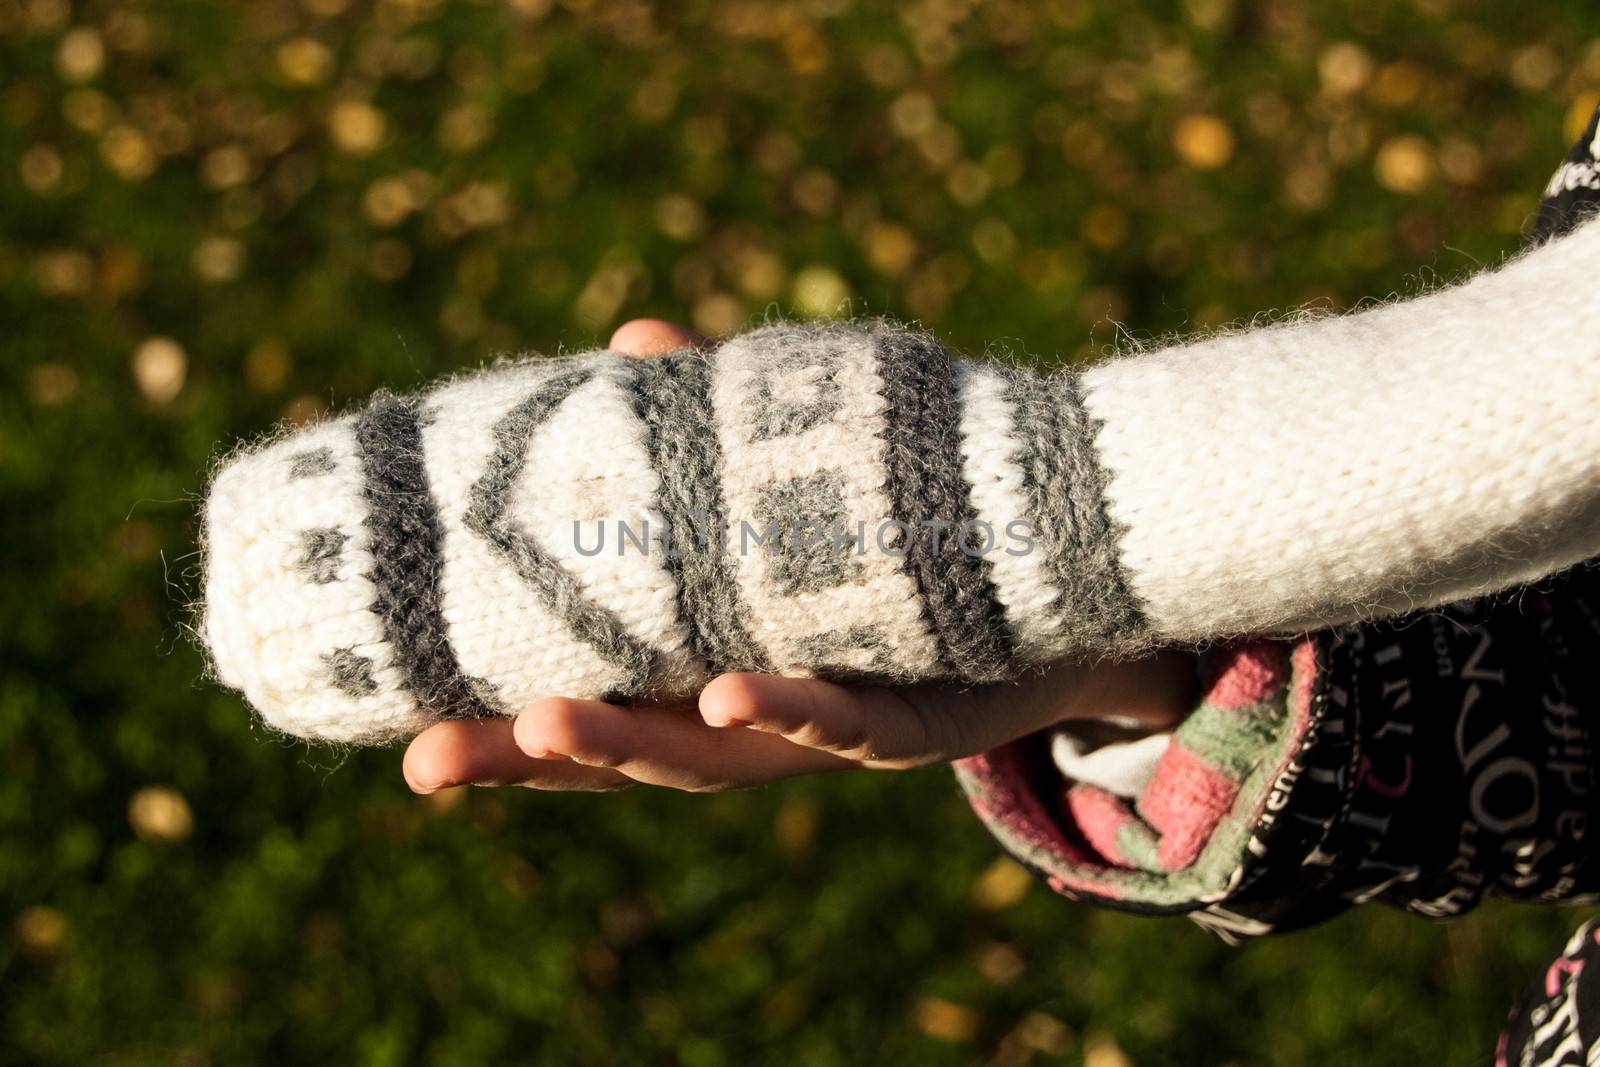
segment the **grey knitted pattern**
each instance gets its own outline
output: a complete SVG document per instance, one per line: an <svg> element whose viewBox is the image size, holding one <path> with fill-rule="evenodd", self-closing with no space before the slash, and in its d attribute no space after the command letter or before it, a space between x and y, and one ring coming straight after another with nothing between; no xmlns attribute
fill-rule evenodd
<svg viewBox="0 0 1600 1067"><path fill-rule="evenodd" d="M324 659L335 688L351 696L365 696L376 692L378 687L373 674L373 666L371 660L349 648L338 648L324 655Z"/></svg>
<svg viewBox="0 0 1600 1067"><path fill-rule="evenodd" d="M896 670L884 637L876 628L863 626L852 626L840 631L827 631L800 638L799 643L817 672L832 678L859 683L890 684L904 680Z"/></svg>
<svg viewBox="0 0 1600 1067"><path fill-rule="evenodd" d="M555 376L496 423L492 432L496 446L487 468L471 490L464 524L489 542L571 632L596 650L620 671L615 690L623 694L642 690L651 678L656 654L651 648L628 633L614 615L585 597L574 578L532 537L518 528L510 512L512 490L527 461L529 439L558 406L593 376L593 368L578 364Z"/></svg>
<svg viewBox="0 0 1600 1067"><path fill-rule="evenodd" d="M1013 675L1013 639L989 576L989 561L964 550L959 535L977 519L961 469L953 369L948 353L931 337L904 330L875 330L888 408L883 435L888 443L889 488L898 517L911 528L903 542L908 570L916 580L924 610L933 623L942 661L952 674L976 682L998 681Z"/></svg>
<svg viewBox="0 0 1600 1067"><path fill-rule="evenodd" d="M441 525L423 463L420 435L421 399L379 395L357 419L354 431L365 481L364 494L370 510L365 521L370 536L371 581L377 593L371 609L378 616L409 694L421 705L442 718L485 716L494 712L462 673L443 619L440 590L444 562ZM331 665L335 686L348 692L352 687L351 660L335 651Z"/></svg>
<svg viewBox="0 0 1600 1067"><path fill-rule="evenodd" d="M1009 393L1016 412L1015 434L1023 444L1015 459L1021 468L1030 504L1029 520L1041 540L1058 592L1054 605L1071 645L1087 649L1115 650L1147 644L1149 627L1137 598L1130 589L1117 551L1119 532L1108 515L1106 500L1107 479L1093 444L1097 430L1085 413L1078 376L1071 372L1043 378L1027 371L1012 372Z"/></svg>
<svg viewBox="0 0 1600 1067"><path fill-rule="evenodd" d="M756 511L764 539L760 546L770 554L770 574L783 595L820 590L849 582L860 566L853 555L860 543L848 530L850 516L844 502L842 481L835 472L825 471L774 482L763 488Z"/></svg>
<svg viewBox="0 0 1600 1067"><path fill-rule="evenodd" d="M877 684L941 678L967 683L997 682L1057 651L1019 639L1020 605L1047 604L1074 652L1097 654L1143 642L1147 625L1122 573L1093 438L1074 379L1008 372L1006 417L976 429L963 422L963 376L945 349L924 334L873 324L766 327L711 355L687 351L648 361L602 353L493 371L415 398L380 395L356 416L298 432L235 460L219 473L207 517L212 556L207 630L222 678L244 690L270 723L303 736L370 742L405 735L438 718L510 713L541 696L674 697L719 671L787 671ZM995 474L973 467L971 433L1014 441L1018 514L981 512L973 486ZM1040 588L1020 588L996 569L996 533L1019 519L1038 530ZM277 565L252 549L266 539L294 546ZM575 513L540 511L547 490ZM587 522L589 549L566 540ZM581 404L601 404L606 415L585 416Z"/></svg>
<svg viewBox="0 0 1600 1067"><path fill-rule="evenodd" d="M307 580L315 584L329 584L337 580L345 544L349 541L349 534L335 528L312 528L302 531L302 554L296 565Z"/></svg>
<svg viewBox="0 0 1600 1067"><path fill-rule="evenodd" d="M748 632L745 607L740 600L731 574L736 563L722 552L727 520L720 492L721 456L709 411L709 365L699 352L687 351L634 364L633 399L646 433L651 464L661 481L660 504L667 523L667 562L676 583L678 611L689 628L691 648L713 673L732 671L769 672L770 660Z"/></svg>

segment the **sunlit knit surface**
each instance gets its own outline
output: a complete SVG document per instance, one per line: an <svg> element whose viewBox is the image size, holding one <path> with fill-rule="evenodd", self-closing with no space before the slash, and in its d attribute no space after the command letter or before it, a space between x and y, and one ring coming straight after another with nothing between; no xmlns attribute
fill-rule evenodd
<svg viewBox="0 0 1600 1067"><path fill-rule="evenodd" d="M1000 682L1029 665L1241 633L1282 632L1433 605L1548 574L1600 550L1600 306L1570 279L1600 273L1600 229L1592 225L1463 285L1357 314L1267 326L1053 375L954 359L928 336L879 323L767 327L735 338L708 356L688 351L648 362L605 352L507 365L406 397L379 395L362 410L271 440L228 461L215 477L205 511L208 563L203 631L220 678L247 697L272 727L304 737L369 743L405 736L440 718L509 713L545 695L618 698L686 696L717 671L743 670L889 681L940 678Z"/></svg>

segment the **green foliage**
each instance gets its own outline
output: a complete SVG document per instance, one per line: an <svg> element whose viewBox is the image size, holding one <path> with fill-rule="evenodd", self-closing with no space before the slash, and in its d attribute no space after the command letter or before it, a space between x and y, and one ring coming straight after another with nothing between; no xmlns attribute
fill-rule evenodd
<svg viewBox="0 0 1600 1067"><path fill-rule="evenodd" d="M1600 89L1600 12L1585 5L1474 0L1202 0L987 2L528 0L515 4L258 0L228 4L0 0L0 642L0 1062L45 1064L964 1063L1404 1064L1485 1061L1510 998L1579 917L1496 906L1446 928L1370 908L1315 931L1231 951L1180 920L1140 920L1069 905L1039 888L1009 897L989 842L943 772L835 778L723 796L406 793L395 753L306 750L264 735L235 697L210 685L184 631L197 585L193 505L208 465L229 441L510 349L588 346L629 316L657 314L720 332L765 314L887 313L921 320L973 351L997 342L1045 360L1086 358L1127 332L1136 341L1312 302L1339 307L1465 272L1513 250L1539 191Z"/></svg>

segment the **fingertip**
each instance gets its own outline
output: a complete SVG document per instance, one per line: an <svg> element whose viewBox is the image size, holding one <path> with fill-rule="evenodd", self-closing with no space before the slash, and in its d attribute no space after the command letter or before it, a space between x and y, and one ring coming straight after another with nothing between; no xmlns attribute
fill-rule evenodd
<svg viewBox="0 0 1600 1067"><path fill-rule="evenodd" d="M717 727L749 727L758 720L764 693L766 677L758 674L731 673L715 677L702 691L697 705L702 719L707 725Z"/></svg>
<svg viewBox="0 0 1600 1067"><path fill-rule="evenodd" d="M648 358L663 355L686 348L698 347L708 342L705 336L672 322L656 319L641 318L627 321L613 333L608 346L613 350L637 357Z"/></svg>
<svg viewBox="0 0 1600 1067"><path fill-rule="evenodd" d="M514 743L527 756L538 759L565 758L576 745L570 726L569 699L554 697L540 700L524 709L514 720L512 732Z"/></svg>
<svg viewBox="0 0 1600 1067"><path fill-rule="evenodd" d="M750 674L729 674L717 678L702 692L701 717L712 726L744 726L757 731L779 735L797 745L837 753L847 753L871 748L859 700L850 688L816 678Z"/></svg>
<svg viewBox="0 0 1600 1067"><path fill-rule="evenodd" d="M422 757L413 756L413 748L408 748L402 764L402 776L409 790L420 796L425 796L451 784L435 774L425 763Z"/></svg>
<svg viewBox="0 0 1600 1067"><path fill-rule="evenodd" d="M406 750L402 762L402 774L409 788L416 794L426 795L461 782L464 762L461 757L464 742L460 735L460 722L444 722L435 724L413 738Z"/></svg>

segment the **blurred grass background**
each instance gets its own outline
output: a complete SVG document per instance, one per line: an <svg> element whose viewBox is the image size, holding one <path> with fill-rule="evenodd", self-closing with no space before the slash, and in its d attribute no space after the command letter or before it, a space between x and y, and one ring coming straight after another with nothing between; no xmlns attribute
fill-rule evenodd
<svg viewBox="0 0 1600 1067"><path fill-rule="evenodd" d="M0 643L0 1062L8 1064L834 1064L1392 1064L1485 1062L1511 996L1581 916L1495 906L1446 928L1370 908L1319 930L1230 951L1181 920L1138 920L1065 904L1000 860L944 772L834 778L717 797L405 792L393 750L347 754L288 745L259 731L238 699L207 684L182 628L195 586L193 497L223 443L510 349L589 346L628 316L665 315L720 333L765 314L887 313L920 320L973 351L997 341L1046 360L1307 303L1339 307L1473 269L1514 249L1545 181L1600 94L1600 8L1551 0L1142 0L912 0L686 0L99 2L0 0Z"/></svg>

